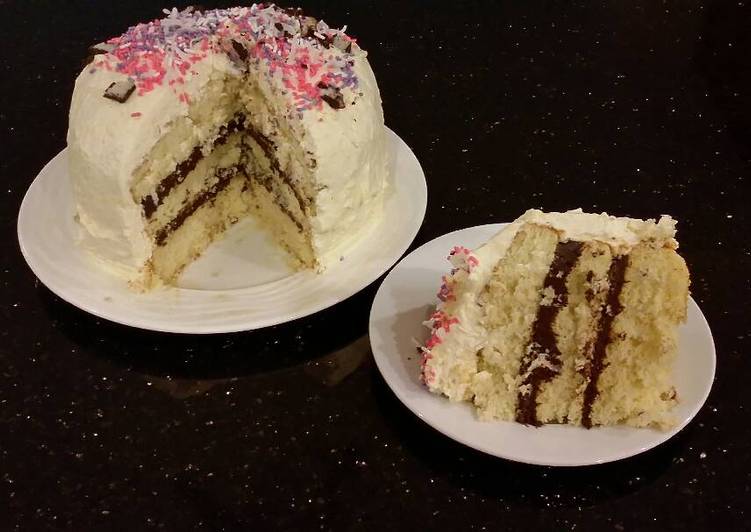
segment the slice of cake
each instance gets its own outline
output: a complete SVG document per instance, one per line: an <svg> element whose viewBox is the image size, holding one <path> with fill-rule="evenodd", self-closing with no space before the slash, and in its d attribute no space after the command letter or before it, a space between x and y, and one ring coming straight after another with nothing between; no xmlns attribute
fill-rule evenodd
<svg viewBox="0 0 751 532"><path fill-rule="evenodd" d="M684 261L676 252L675 221L666 215L656 222L580 212L552 213L530 210L475 251L456 246L449 257L455 268L443 279L436 311L427 323L432 331L423 350L422 376L429 389L457 401L472 401L482 419L514 420L523 424L566 423L587 427L620 424L668 428L673 422L669 411L679 400L670 375L677 350L677 325L685 321L690 276Z"/></svg>
<svg viewBox="0 0 751 532"><path fill-rule="evenodd" d="M253 215L288 253L294 266L320 271L346 253L348 248L365 237L382 215L382 205L390 167L389 147L378 88L364 51L345 33L297 10L260 4L247 7L202 11L168 11L165 18L131 27L126 33L93 47L90 62L77 78L72 100L68 136L68 156L83 247L107 269L127 279L136 288L147 289L159 281L173 284L180 272L232 223L245 216Z"/></svg>

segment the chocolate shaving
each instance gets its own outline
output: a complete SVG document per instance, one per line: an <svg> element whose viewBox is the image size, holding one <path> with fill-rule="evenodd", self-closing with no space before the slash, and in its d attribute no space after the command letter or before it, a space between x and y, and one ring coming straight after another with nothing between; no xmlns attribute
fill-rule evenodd
<svg viewBox="0 0 751 532"><path fill-rule="evenodd" d="M334 37L330 35L324 35L320 38L317 34L314 37L324 48L329 49L332 45L334 41Z"/></svg>
<svg viewBox="0 0 751 532"><path fill-rule="evenodd" d="M315 37L315 33L317 28L317 20L313 17L308 16L300 18L300 33L303 38L311 38Z"/></svg>
<svg viewBox="0 0 751 532"><path fill-rule="evenodd" d="M112 52L116 47L115 45L107 42L103 42L89 47L88 53L93 56L101 54L108 53Z"/></svg>
<svg viewBox="0 0 751 532"><path fill-rule="evenodd" d="M343 97L339 92L334 97L324 94L321 97L328 105L334 109L344 109L345 105Z"/></svg>
<svg viewBox="0 0 751 532"><path fill-rule="evenodd" d="M126 102L134 91L136 86L134 80L127 78L129 79L111 83L102 95L106 98L122 103Z"/></svg>
<svg viewBox="0 0 751 532"><path fill-rule="evenodd" d="M318 82L317 87L321 89L321 99L327 103L331 107L336 110L345 108L345 104L343 96L339 88L331 86L323 82Z"/></svg>
<svg viewBox="0 0 751 532"><path fill-rule="evenodd" d="M239 58L242 62L246 61L248 57L248 51L243 44L233 39L232 38L231 43L234 50L237 54Z"/></svg>
<svg viewBox="0 0 751 532"><path fill-rule="evenodd" d="M98 44L90 46L87 51L87 56L85 60L84 65L85 66L89 64L94 60L97 55L99 55L112 52L116 47L116 45L105 42L103 42Z"/></svg>

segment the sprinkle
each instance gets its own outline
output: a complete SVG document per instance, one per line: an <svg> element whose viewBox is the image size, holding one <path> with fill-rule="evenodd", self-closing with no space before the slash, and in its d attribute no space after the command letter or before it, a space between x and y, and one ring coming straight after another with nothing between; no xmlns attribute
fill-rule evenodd
<svg viewBox="0 0 751 532"><path fill-rule="evenodd" d="M479 265L479 261L469 248L461 246L455 246L450 252L447 258L455 268L452 272L452 276L458 271L462 270L470 273Z"/></svg>
<svg viewBox="0 0 751 532"><path fill-rule="evenodd" d="M431 350L442 342L439 336L435 333L433 333L429 338L426 343L426 349Z"/></svg>
<svg viewBox="0 0 751 532"><path fill-rule="evenodd" d="M96 46L103 51L91 66L92 70L114 71L133 79L140 97L159 87L185 83L186 74L198 72L196 67L216 53L226 53L242 69L245 64L288 89L291 103L298 112L321 108L324 102L336 110L345 106L341 92L344 88L357 89L358 83L352 59L352 48L356 41L345 34L346 27L341 30L329 28L325 22L303 16L299 10L284 10L272 5L256 4L249 7L196 11L190 8L180 11L175 8L162 10L167 17L131 27L124 34ZM190 104L187 93L175 91L179 101Z"/></svg>
<svg viewBox="0 0 751 532"><path fill-rule="evenodd" d="M431 317L433 324L432 326L434 330L441 329L446 330L444 331L449 332L452 325L460 323L458 317L450 317L444 311L440 311L440 310L433 313Z"/></svg>
<svg viewBox="0 0 751 532"><path fill-rule="evenodd" d="M142 113L140 112L134 112L129 115L132 117L137 118L142 116Z"/></svg>
<svg viewBox="0 0 751 532"><path fill-rule="evenodd" d="M136 87L135 82L129 78L127 79L116 82L112 82L106 89L103 95L104 97L115 101L119 103L125 103L134 91Z"/></svg>
<svg viewBox="0 0 751 532"><path fill-rule="evenodd" d="M451 251L450 250L449 256L458 255L463 255L461 254L467 255L471 254L471 250L463 246L454 246Z"/></svg>

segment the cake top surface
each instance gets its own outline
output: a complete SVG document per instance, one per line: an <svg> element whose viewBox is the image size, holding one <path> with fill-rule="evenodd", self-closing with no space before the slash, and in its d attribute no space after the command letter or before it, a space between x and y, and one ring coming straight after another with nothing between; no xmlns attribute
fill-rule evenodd
<svg viewBox="0 0 751 532"><path fill-rule="evenodd" d="M444 276L437 296L440 302L435 312L426 323L432 332L423 351L427 353L442 344L449 350L459 351L474 348L486 332L481 323L477 299L490 277L497 262L506 254L518 232L528 224L542 225L558 231L561 241L598 241L610 245L616 254L625 254L641 242L660 247L677 248L675 233L676 221L669 216L663 216L657 221L612 216L605 213L596 214L585 213L580 209L563 212L547 212L531 209L503 228L483 245L473 250L460 246L453 247L448 257L452 265L451 273ZM423 376L429 382L435 375L427 369ZM458 329L461 333L455 334Z"/></svg>
<svg viewBox="0 0 751 532"><path fill-rule="evenodd" d="M661 246L676 248L677 244L675 238L676 228L676 221L668 215L662 216L657 221L613 216L606 213L595 214L585 213L580 209L572 210L565 212L543 212L538 210L530 209L514 223L531 223L547 226L559 232L562 240L577 240L581 241L594 240L604 242L619 250L625 251L641 242L650 241Z"/></svg>
<svg viewBox="0 0 751 532"><path fill-rule="evenodd" d="M485 244L472 252L486 263L488 259L496 260L504 254L519 229L526 224L533 224L546 226L557 231L562 241L572 240L579 241L595 240L608 244L618 253L628 253L630 249L642 242L649 242L661 247L677 248L678 244L675 238L675 220L668 216L662 216L658 221L637 219L625 217L617 217L603 213L598 214L586 213L579 209L562 212L545 212L531 208L499 232Z"/></svg>
<svg viewBox="0 0 751 532"><path fill-rule="evenodd" d="M562 241L597 241L609 244L615 253L625 254L638 244L647 242L655 246L677 249L678 244L675 238L676 230L676 222L672 217L665 215L656 221L614 216L603 213L598 214L586 213L579 209L562 212L545 212L531 208L521 216L503 228L484 244L473 251L463 246L456 246L450 253L448 258L453 266L451 275L445 279L438 296L444 302L454 299L452 286L457 278L464 279L470 292L479 292L497 261L505 255L518 231L527 224L532 224L546 226L558 232Z"/></svg>
<svg viewBox="0 0 751 532"><path fill-rule="evenodd" d="M241 69L247 64L264 67L258 70L281 81L297 110L321 109L325 103L336 109L344 106L340 90L359 86L352 57L363 53L346 33L346 28L330 29L326 23L304 15L299 8L283 9L271 4L255 4L249 7L239 7L201 11L192 8L165 10L165 18L135 25L122 34L93 47L91 51L95 56L88 68L92 74L100 70L121 73L133 82L135 94L142 96L158 87L170 87L180 101L188 102L189 92L182 90L189 76L196 74L195 66L218 53L227 55Z"/></svg>

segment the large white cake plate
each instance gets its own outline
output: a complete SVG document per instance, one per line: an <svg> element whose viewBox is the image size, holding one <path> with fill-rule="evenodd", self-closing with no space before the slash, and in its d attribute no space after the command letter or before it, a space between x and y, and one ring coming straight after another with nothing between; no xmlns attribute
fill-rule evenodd
<svg viewBox="0 0 751 532"><path fill-rule="evenodd" d="M669 431L616 427L586 429L574 426L548 425L536 428L511 422L490 422L478 420L471 404L450 402L446 397L430 393L419 379L420 359L415 342L426 339L427 329L421 324L433 310L441 277L451 267L446 260L449 251L455 244L473 248L483 244L505 224L492 224L456 231L432 240L405 257L387 276L378 291L371 310L369 331L372 349L380 372L399 400L426 423L454 440L494 456L525 463L556 466L575 466L597 464L618 460L644 452L668 440L686 426L704 404L713 382L715 370L715 349L710 329L697 304L691 299L688 306L688 320L679 330L679 351L674 368L674 378L680 402L674 411L677 421L675 427Z"/></svg>
<svg viewBox="0 0 751 532"><path fill-rule="evenodd" d="M39 280L62 299L96 316L130 326L159 331L182 333L216 333L250 330L290 321L322 310L348 298L378 278L401 257L415 237L424 217L427 200L425 177L419 163L407 145L389 129L389 137L395 156L395 166L382 220L366 238L322 274L290 271L282 252L250 219L240 221L183 273L177 287L160 289L147 293L134 293L128 289L125 282L102 271L74 242L78 227L74 217L74 207L65 149L44 167L29 188L22 203L18 219L18 238L23 256Z"/></svg>

